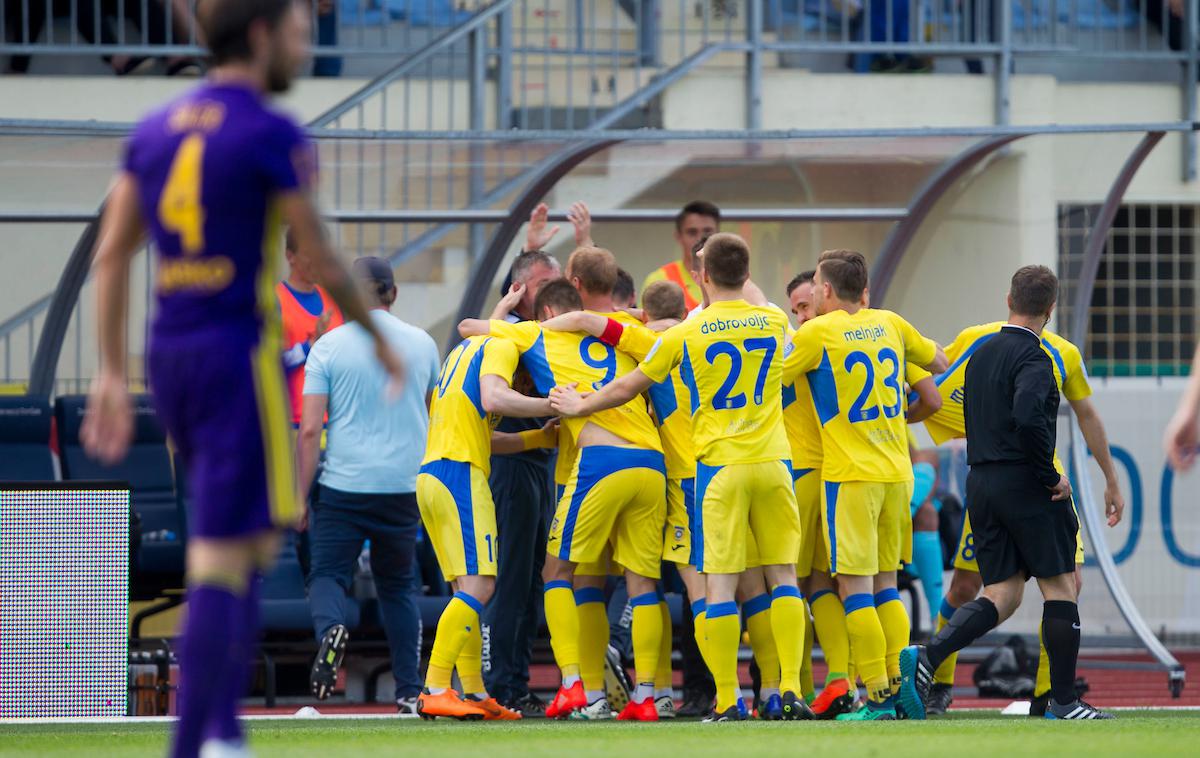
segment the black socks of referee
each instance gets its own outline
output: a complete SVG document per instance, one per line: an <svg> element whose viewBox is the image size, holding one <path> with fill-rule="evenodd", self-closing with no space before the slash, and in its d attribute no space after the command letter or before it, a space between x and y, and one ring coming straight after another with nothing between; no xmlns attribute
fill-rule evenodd
<svg viewBox="0 0 1200 758"><path fill-rule="evenodd" d="M1077 699L1075 687L1076 671L1081 635L1081 627L1077 604L1069 601L1045 601L1043 607L1042 640L1046 650L1049 664L1051 688L1051 696L1058 705L1068 705Z"/></svg>
<svg viewBox="0 0 1200 758"><path fill-rule="evenodd" d="M935 635L927 647L927 655L932 668L936 669L946 658L962 649L995 627L999 620L998 612L994 604L986 597L981 597L964 604L956 610L943 629Z"/></svg>

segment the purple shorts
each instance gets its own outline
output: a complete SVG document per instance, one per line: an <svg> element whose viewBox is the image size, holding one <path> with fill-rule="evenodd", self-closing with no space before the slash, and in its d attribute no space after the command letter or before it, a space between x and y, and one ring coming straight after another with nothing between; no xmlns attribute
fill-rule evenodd
<svg viewBox="0 0 1200 758"><path fill-rule="evenodd" d="M215 539L246 536L295 523L301 513L295 497L288 405L279 352L252 335L214 330L194 335L152 338L147 360L151 390L160 419L183 464L189 491L188 534Z"/></svg>

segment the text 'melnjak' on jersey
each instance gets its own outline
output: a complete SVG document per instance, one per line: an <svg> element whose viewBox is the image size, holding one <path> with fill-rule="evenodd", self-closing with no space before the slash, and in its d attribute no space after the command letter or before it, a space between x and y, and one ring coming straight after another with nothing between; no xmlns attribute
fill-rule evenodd
<svg viewBox="0 0 1200 758"><path fill-rule="evenodd" d="M283 242L275 200L279 194L307 186L316 171L313 150L293 120L268 108L261 95L242 85L205 83L143 119L128 142L122 167L137 180L142 216L158 251L157 312L152 330L155 336L179 335L203 329L258 329L273 313L274 266Z"/></svg>
<svg viewBox="0 0 1200 758"><path fill-rule="evenodd" d="M936 357L936 343L922 335L899 315L889 311L864 308L853 314L839 309L806 322L794 334L785 357L784 382L790 382L803 375L810 387L821 430L823 451L822 478L831 482L863 481L895 482L913 479L906 432L904 385L907 361L926 366Z"/></svg>

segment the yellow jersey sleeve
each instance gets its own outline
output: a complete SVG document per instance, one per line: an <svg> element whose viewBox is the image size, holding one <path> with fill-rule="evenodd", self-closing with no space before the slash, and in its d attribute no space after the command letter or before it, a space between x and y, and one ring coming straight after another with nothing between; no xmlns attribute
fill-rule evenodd
<svg viewBox="0 0 1200 758"><path fill-rule="evenodd" d="M483 347L483 357L480 369L480 376L489 375L501 376L510 386L520 358L520 354L516 344L507 339L499 338L487 339Z"/></svg>
<svg viewBox="0 0 1200 758"><path fill-rule="evenodd" d="M936 356L937 346L933 340L926 337L902 317L892 312L893 322L903 341L905 351L904 355L906 362L913 363L919 366L924 366L932 363Z"/></svg>
<svg viewBox="0 0 1200 758"><path fill-rule="evenodd" d="M914 363L906 363L905 374L906 383L911 387L922 380L933 376L930 372L919 366Z"/></svg>
<svg viewBox="0 0 1200 758"><path fill-rule="evenodd" d="M451 351L443 364L433 391L430 408L430 421L424 461L451 460L468 463L481 469L486 476L490 470L492 417L485 412L481 400L479 378L485 359L486 348L504 342L490 337L472 337L464 341Z"/></svg>
<svg viewBox="0 0 1200 758"><path fill-rule="evenodd" d="M1071 402L1089 397L1092 391L1080 351L1074 344L1057 334L1047 331L1042 336L1042 347L1051 357L1055 372L1059 378L1059 384L1064 398Z"/></svg>
<svg viewBox="0 0 1200 758"><path fill-rule="evenodd" d="M623 330L617 348L623 352L640 361L644 360L659 338L659 334L640 324L623 324Z"/></svg>
<svg viewBox="0 0 1200 758"><path fill-rule="evenodd" d="M512 323L506 321L493 319L489 323L489 335L511 341L516 347L519 353L525 353L536 343L541 334L541 328L537 322L531 321Z"/></svg>
<svg viewBox="0 0 1200 758"><path fill-rule="evenodd" d="M645 356L639 367L643 373L653 382L658 383L664 381L672 370L681 363L684 349L684 337L688 330L688 323L684 322L675 326L660 334Z"/></svg>
<svg viewBox="0 0 1200 758"><path fill-rule="evenodd" d="M823 357L822 344L825 324L829 321L823 316L805 322L800 328L794 331L784 350L784 359L782 377L783 384L790 384L796 381L799 376L817 368Z"/></svg>

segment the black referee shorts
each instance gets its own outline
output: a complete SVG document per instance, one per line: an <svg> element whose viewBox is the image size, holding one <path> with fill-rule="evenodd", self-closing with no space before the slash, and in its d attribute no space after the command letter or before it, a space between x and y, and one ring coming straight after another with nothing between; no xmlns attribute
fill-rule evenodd
<svg viewBox="0 0 1200 758"><path fill-rule="evenodd" d="M1045 578L1075 572L1076 537L1080 524L1070 500L1053 501L1049 490L1037 481L1032 469L1022 464L982 464L971 467L967 480L967 500L979 572L985 586L1000 583L1015 575Z"/></svg>

